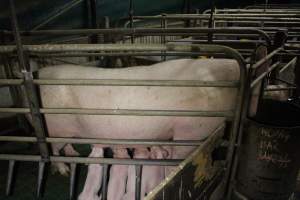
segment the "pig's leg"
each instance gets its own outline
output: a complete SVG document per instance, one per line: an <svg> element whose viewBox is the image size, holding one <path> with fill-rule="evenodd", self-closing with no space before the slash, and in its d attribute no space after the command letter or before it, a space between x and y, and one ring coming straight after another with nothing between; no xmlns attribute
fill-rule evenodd
<svg viewBox="0 0 300 200"><path fill-rule="evenodd" d="M52 144L53 154L55 156L59 156L60 154L60 150L63 149L66 156L79 156L80 154L75 150L71 144L60 144L56 143L58 144ZM52 166L52 173L58 172L62 175L64 176L68 176L70 171L69 166L64 163L60 162L56 163L53 163Z"/></svg>
<svg viewBox="0 0 300 200"><path fill-rule="evenodd" d="M147 194L155 188L165 177L165 167L163 166L145 166L143 167L142 178L142 191L146 194ZM157 146L152 146L150 150L150 158L153 159L164 159L168 158L169 154L169 152L164 148Z"/></svg>
<svg viewBox="0 0 300 200"><path fill-rule="evenodd" d="M112 165L111 169L110 170L110 178L109 178L107 199L110 200L121 200L124 194L125 194L126 184L128 169L128 165ZM130 158L126 149L124 148L113 148L114 158L125 158L129 159Z"/></svg>
<svg viewBox="0 0 300 200"><path fill-rule="evenodd" d="M83 190L80 195L79 194L78 200L100 200L100 197L98 196L98 192L100 189L102 181L102 166L99 164L90 164L88 167L87 177L85 183ZM95 147L93 147L91 154L90 153L89 157L103 157L103 148Z"/></svg>
<svg viewBox="0 0 300 200"><path fill-rule="evenodd" d="M135 166L131 165L128 168L128 178L127 182L126 193L123 197L122 200L134 200L135 198L135 179L136 173ZM134 154L133 158L138 159L149 159L150 157L150 153L147 148L136 148L134 152ZM141 189L141 199L143 199L145 195L145 187L142 186ZM143 178L142 181L143 183ZM143 171L142 172L143 174Z"/></svg>
<svg viewBox="0 0 300 200"><path fill-rule="evenodd" d="M64 163L60 162L54 162L56 163L52 163L51 168L52 173L54 173L58 172L62 175L64 176L68 176L70 170L68 166ZM60 156L60 150L64 148L65 144L57 143L53 143L52 146L53 155L56 156Z"/></svg>

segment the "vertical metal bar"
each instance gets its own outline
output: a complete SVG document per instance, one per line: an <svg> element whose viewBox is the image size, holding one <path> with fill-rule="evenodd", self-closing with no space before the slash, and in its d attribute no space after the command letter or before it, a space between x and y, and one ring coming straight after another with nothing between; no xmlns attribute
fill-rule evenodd
<svg viewBox="0 0 300 200"><path fill-rule="evenodd" d="M162 14L161 23L161 27L164 29L168 28L167 27L167 23L166 14ZM161 37L161 44L166 44L166 36L164 35L162 36ZM164 54L162 57L161 55L161 60L166 61L166 57ZM162 53L166 53L166 51L162 51Z"/></svg>
<svg viewBox="0 0 300 200"><path fill-rule="evenodd" d="M136 178L135 184L136 182L135 189L135 200L140 200L141 198L141 180L142 176L141 178L142 172L142 165L137 165L135 166L136 174L135 180Z"/></svg>
<svg viewBox="0 0 300 200"><path fill-rule="evenodd" d="M133 21L134 9L133 0L129 0L129 12L130 26L131 30L134 26L133 23L134 23ZM134 36L132 33L131 38L131 42L133 45L134 41Z"/></svg>
<svg viewBox="0 0 300 200"><path fill-rule="evenodd" d="M12 184L14 176L13 177L14 173L15 165L15 160L11 160L9 161L8 172L7 181L6 190L6 194L8 197L11 193Z"/></svg>
<svg viewBox="0 0 300 200"><path fill-rule="evenodd" d="M19 31L18 26L17 19L14 2L13 0L10 0L11 19L12 23L12 27L17 47L18 60L21 68L23 70L24 80L24 84L28 100L31 113L32 120L33 126L34 127L43 161L48 161L49 159L49 152L47 144L45 138L46 135L41 113L39 111L39 101L36 88L34 84L33 83L33 77L32 72L28 72L29 68L30 68L28 59L28 55L25 60L25 54L23 48Z"/></svg>
<svg viewBox="0 0 300 200"><path fill-rule="evenodd" d="M107 180L108 170L108 166L107 164L103 164L103 166L102 171L103 169L102 178L102 200L107 200Z"/></svg>
<svg viewBox="0 0 300 200"><path fill-rule="evenodd" d="M75 163L71 163L70 166L71 171L70 172L70 179L69 194L69 199L72 200L74 199L75 187L76 178L76 174L77 164Z"/></svg>
<svg viewBox="0 0 300 200"><path fill-rule="evenodd" d="M89 28L92 29L96 29L98 28L97 13L97 4L96 0L88 0L88 19L90 20L89 24ZM91 34L93 35L89 35L89 43L93 44L97 44L99 42L97 34ZM88 60L91 61L95 60L97 58L95 57L90 56Z"/></svg>
<svg viewBox="0 0 300 200"><path fill-rule="evenodd" d="M90 20L91 20L90 24L90 28L92 29L96 29L98 28L97 13L97 4L96 0L89 0L90 4L89 2L90 10L89 8L90 12ZM90 42L93 44L97 44L98 42L98 38L97 34L94 34L89 37L90 38Z"/></svg>
<svg viewBox="0 0 300 200"><path fill-rule="evenodd" d="M38 176L37 183L37 191L36 196L38 199L41 195L42 188L43 184L44 175L45 167L45 162L39 162Z"/></svg>
<svg viewBox="0 0 300 200"><path fill-rule="evenodd" d="M214 26L214 20L215 8L215 4L213 0L212 3L212 4L210 17L208 25L208 28L213 28ZM213 39L213 33L209 33L208 36L208 43L212 43Z"/></svg>

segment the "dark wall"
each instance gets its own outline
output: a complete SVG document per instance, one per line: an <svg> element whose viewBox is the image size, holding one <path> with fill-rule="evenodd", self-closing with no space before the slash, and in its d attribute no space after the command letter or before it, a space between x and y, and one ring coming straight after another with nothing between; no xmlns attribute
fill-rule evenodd
<svg viewBox="0 0 300 200"><path fill-rule="evenodd" d="M76 0L15 0L20 27L24 30L29 30L47 19L54 13L61 9L65 5ZM184 6L184 0L133 0L134 4L134 10L136 15L145 15L176 12L180 13ZM87 21L87 0L83 0L83 1L64 14L57 18L52 22L43 27L46 29L63 28L83 28L88 26ZM109 16L113 19L116 19L128 16L129 4L129 0L97 0L97 6L98 18L102 18L104 16ZM233 8L242 7L256 3L262 3L265 1L255 0L214 0L218 8ZM10 29L9 12L9 7L8 0L0 0L0 29ZM203 10L210 8L212 0L191 0L191 9L199 8ZM283 1L273 0L269 0L269 3L300 3L300 0L287 0Z"/></svg>

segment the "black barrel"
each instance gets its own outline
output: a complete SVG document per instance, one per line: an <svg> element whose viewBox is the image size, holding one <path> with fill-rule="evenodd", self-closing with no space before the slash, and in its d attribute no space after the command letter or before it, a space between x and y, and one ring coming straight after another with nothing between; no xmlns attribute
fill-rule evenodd
<svg viewBox="0 0 300 200"><path fill-rule="evenodd" d="M240 156L238 169L236 186L235 188L236 192L251 200L288 200L295 189L300 162L300 108L287 102L283 102L272 100L264 100L255 118L249 119L245 128L242 144L240 148Z"/></svg>

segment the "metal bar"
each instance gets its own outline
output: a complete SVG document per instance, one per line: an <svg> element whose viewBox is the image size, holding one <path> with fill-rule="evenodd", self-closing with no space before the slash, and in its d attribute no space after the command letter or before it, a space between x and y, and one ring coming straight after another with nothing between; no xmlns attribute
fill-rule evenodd
<svg viewBox="0 0 300 200"><path fill-rule="evenodd" d="M108 169L108 165L106 164L104 164L102 168L103 173L102 174L102 197L101 199L103 200L107 200L107 186L108 182L107 184Z"/></svg>
<svg viewBox="0 0 300 200"><path fill-rule="evenodd" d="M295 65L297 61L297 57L296 57L289 62L283 67L280 69L279 73L282 73L283 72L290 67Z"/></svg>
<svg viewBox="0 0 300 200"><path fill-rule="evenodd" d="M252 16L254 17L248 16L242 16L240 15L232 16L216 14L214 16L216 20L220 20L218 19L224 20L253 21L265 21L272 22L277 20L280 21L300 21L300 20L298 17L298 15L293 17L270 17ZM188 20L186 19L192 20L197 19L206 20L210 20L211 14L207 15L203 15L199 14L200 15L167 15L166 14L165 19L170 20ZM133 18L137 20L155 19L160 20L162 19L162 16L158 15L154 16L134 16Z"/></svg>
<svg viewBox="0 0 300 200"><path fill-rule="evenodd" d="M254 69L254 70L259 67L263 64L270 60L272 57L284 49L281 47L280 47L276 49L269 54L267 56L260 60L251 67Z"/></svg>
<svg viewBox="0 0 300 200"><path fill-rule="evenodd" d="M74 199L75 187L76 178L76 174L77 164L75 163L71 163L70 166L70 179L69 194L69 199L72 200Z"/></svg>
<svg viewBox="0 0 300 200"><path fill-rule="evenodd" d="M195 117L201 117L199 116L206 117L229 117L229 118L233 117L233 112L231 111L194 111L184 110L180 111L164 110L148 110L126 109L62 109L46 108L42 108L44 109L40 109L41 113L46 114L73 114L94 115L119 115L140 116L174 116Z"/></svg>
<svg viewBox="0 0 300 200"><path fill-rule="evenodd" d="M49 156L49 152L48 147L45 141L44 140L46 133L45 135L45 130L41 115L39 111L39 103L36 89L33 84L32 79L33 81L32 73L26 71L31 69L30 68L28 60L29 59L25 60L25 56L22 44L21 37L19 32L17 18L15 9L14 0L10 0L10 5L12 25L13 33L16 43L17 50L18 56L18 60L22 70L24 71L24 84L27 96L28 102L30 102L30 111L32 119L32 123L35 130L36 135L37 135L40 152L44 161L47 161Z"/></svg>
<svg viewBox="0 0 300 200"><path fill-rule="evenodd" d="M235 28L231 27L229 28L216 28L212 29L206 28L170 28L166 29L158 28L136 28L128 29L124 28L110 29L83 29L61 30L48 30L28 31L24 31L20 32L20 34L25 36L38 35L68 35L93 34L120 34L124 35L139 34L146 34L150 35L154 33L158 33L162 34L167 33L219 33L250 33L257 34L261 35L265 39L269 41L271 41L271 40L267 34L263 31L253 28ZM11 32L9 31L2 31L3 34L11 34Z"/></svg>
<svg viewBox="0 0 300 200"><path fill-rule="evenodd" d="M54 156L50 156L50 162L63 162L68 163L89 164L98 164L119 165L145 165L166 166L175 166L179 164L182 160L183 159L156 159L152 160L144 159L126 159L106 158L102 158L80 157L72 157ZM41 156L33 155L27 155L5 154L0 154L0 160L8 160L23 161L38 162L42 160Z"/></svg>
<svg viewBox="0 0 300 200"><path fill-rule="evenodd" d="M135 200L140 200L141 198L141 180L142 176L141 178L142 174L142 165L136 165L135 168L135 175L136 173L135 180Z"/></svg>
<svg viewBox="0 0 300 200"><path fill-rule="evenodd" d="M39 198L41 197L41 193L43 185L44 176L45 166L45 162L41 161L39 163L38 177L37 180L37 190L36 197Z"/></svg>
<svg viewBox="0 0 300 200"><path fill-rule="evenodd" d="M92 138L88 139L80 138L52 138L47 137L45 142L52 143L61 143L82 144L95 144L116 145L129 145L158 146L198 146L202 144L206 139L207 138L205 138L201 140L177 140L173 141L163 140L153 140L131 139L106 139ZM35 137L31 137L11 136L0 136L0 142L6 141L13 142L37 142L37 138Z"/></svg>
<svg viewBox="0 0 300 200"><path fill-rule="evenodd" d="M272 71L281 64L280 63L279 61L275 63L271 66L269 68L266 72L263 73L254 80L251 82L250 88L253 88L255 86L268 75L268 73Z"/></svg>
<svg viewBox="0 0 300 200"><path fill-rule="evenodd" d="M8 172L7 177L6 194L8 197L11 193L12 183L13 182L14 174L15 164L15 160L10 159L9 162Z"/></svg>
<svg viewBox="0 0 300 200"><path fill-rule="evenodd" d="M58 109L52 108L42 108L41 110L40 108L40 113L47 114L66 114L89 115L116 115L143 116L171 116L194 117L201 117L199 116L206 117L226 117L230 118L234 116L232 111L207 111L181 110L177 111L171 110L148 110L126 109L94 109L72 108L56 108ZM0 113L28 113L31 111L27 108L0 108Z"/></svg>
<svg viewBox="0 0 300 200"><path fill-rule="evenodd" d="M15 51L17 51L18 58L19 65L20 63L21 70L25 70L26 68L25 58L24 56L22 43L19 30L18 27L18 25L16 13L14 2L14 0L9 0L10 10L10 17L12 26L13 34L15 41L16 45L15 47Z"/></svg>
<svg viewBox="0 0 300 200"><path fill-rule="evenodd" d="M120 52L122 53L53 53L49 54L45 53L31 53L32 56L43 57L78 57L97 56L113 56L117 57L124 56L162 56L162 54L161 52L155 53L157 52L136 52L124 53ZM199 53L195 53L179 52L164 52L163 55L166 56L199 56ZM223 56L224 58L224 54L220 53L218 54L210 54L211 56L215 56L215 57L219 56ZM205 55L204 51L202 54L203 55Z"/></svg>
<svg viewBox="0 0 300 200"><path fill-rule="evenodd" d="M277 91L290 90L296 89L298 87L283 87L281 88L266 88L265 91Z"/></svg>
<svg viewBox="0 0 300 200"><path fill-rule="evenodd" d="M88 85L93 86L97 85L106 86L148 86L171 87L224 87L233 88L239 86L239 81L204 81L182 80L140 80L136 79L136 80L130 79L132 80L120 79L35 79L33 82L38 85L75 85L86 86ZM18 79L0 79L0 85L20 85L25 81Z"/></svg>
<svg viewBox="0 0 300 200"><path fill-rule="evenodd" d="M68 11L83 1L84 0L74 0L70 2L61 7L60 9L55 11L56 12L49 14L51 15L47 17L45 21L44 21L32 28L32 30L36 30L41 28L48 24L50 22L54 20L55 19Z"/></svg>

